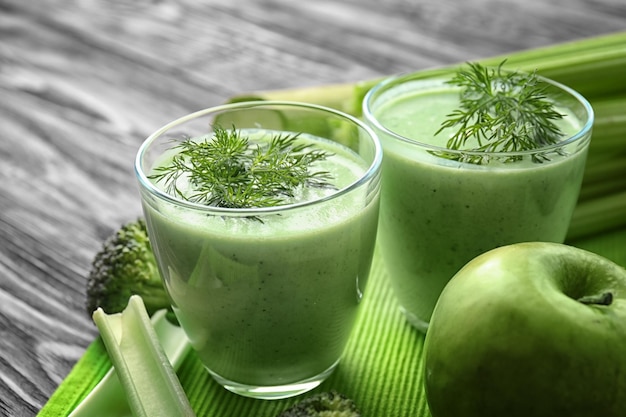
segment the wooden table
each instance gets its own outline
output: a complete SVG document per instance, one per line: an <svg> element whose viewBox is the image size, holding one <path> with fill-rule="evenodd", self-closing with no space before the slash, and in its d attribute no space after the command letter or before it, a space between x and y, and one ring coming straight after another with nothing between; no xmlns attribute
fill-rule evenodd
<svg viewBox="0 0 626 417"><path fill-rule="evenodd" d="M311 1L265 0L154 1L0 0L0 416L31 416L39 410L98 333L84 307L85 281L92 259L104 239L121 224L142 214L132 166L135 152L145 137L162 124L192 111L224 102L230 96L252 90L289 88L359 80L507 53L626 29L626 4L621 0L379 0Z"/></svg>

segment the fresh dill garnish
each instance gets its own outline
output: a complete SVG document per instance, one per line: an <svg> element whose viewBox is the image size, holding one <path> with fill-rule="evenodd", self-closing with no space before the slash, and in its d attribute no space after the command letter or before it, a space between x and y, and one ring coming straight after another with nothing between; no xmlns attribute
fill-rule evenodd
<svg viewBox="0 0 626 417"><path fill-rule="evenodd" d="M462 68L446 83L460 87L460 108L449 114L436 135L445 129L458 127L457 131L450 138L447 143L447 149L489 153L518 152L538 149L558 142L563 134L554 121L565 117L555 109L553 102L548 99L545 89L540 82L535 72L523 73L503 70L504 60L497 68L487 68L477 63L468 63L468 69ZM474 163L483 163L483 157L466 155L464 161ZM539 155L534 158L539 162L546 157ZM451 157L451 153L447 153L443 156Z"/></svg>
<svg viewBox="0 0 626 417"><path fill-rule="evenodd" d="M215 125L212 137L200 139L185 138L173 148L177 151L169 165L157 167L149 178L157 182L162 181L165 185L167 192L187 201L215 207L238 208L270 207L283 204L287 199L295 196L295 190L302 186L321 187L330 187L331 174L326 171L311 171L311 166L314 162L326 159L330 153L320 149L312 149L312 145L297 141L299 134L276 134L265 140L252 141L234 127L228 130ZM182 191L180 187L181 180L190 184Z"/></svg>

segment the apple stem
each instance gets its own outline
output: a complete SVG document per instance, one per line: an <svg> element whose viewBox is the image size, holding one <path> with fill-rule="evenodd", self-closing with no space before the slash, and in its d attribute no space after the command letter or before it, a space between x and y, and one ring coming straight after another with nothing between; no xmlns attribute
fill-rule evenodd
<svg viewBox="0 0 626 417"><path fill-rule="evenodd" d="M609 306L613 301L613 293L609 291L600 294L589 296L585 296L578 299L578 301L584 304L590 305L591 304Z"/></svg>

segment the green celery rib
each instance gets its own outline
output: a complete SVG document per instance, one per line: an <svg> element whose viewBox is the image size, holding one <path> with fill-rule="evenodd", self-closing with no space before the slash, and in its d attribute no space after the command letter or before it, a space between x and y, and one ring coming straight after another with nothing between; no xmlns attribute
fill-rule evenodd
<svg viewBox="0 0 626 417"><path fill-rule="evenodd" d="M611 155L606 155L604 158L596 157L589 159L584 176L583 183L583 189L587 186L593 187L600 183L621 180L626 190L626 140L623 146L624 151L619 153L615 153Z"/></svg>
<svg viewBox="0 0 626 417"><path fill-rule="evenodd" d="M591 102L595 115L592 140L590 146L590 157L608 155L612 155L618 149L626 150L626 93L617 94L610 97L604 97L593 99Z"/></svg>
<svg viewBox="0 0 626 417"><path fill-rule="evenodd" d="M97 326L127 398L134 417L154 417L165 416L195 417L195 414L177 377L161 345L147 313L141 297L135 295L130 297L128 305L123 312L109 315L99 308L93 314L93 319Z"/></svg>
<svg viewBox="0 0 626 417"><path fill-rule="evenodd" d="M477 60L484 65L496 65L507 59L507 67L527 71L536 71L541 75L565 84L576 90L589 99L626 92L626 79L623 75L626 64L626 32L618 32L612 34L544 47L521 51L505 55ZM349 83L293 89L252 92L231 97L228 101L233 102L248 100L295 100L329 106L357 116L361 116L361 102L367 91L381 79L380 78ZM455 68L459 64L448 67L422 70L417 73L426 76Z"/></svg>
<svg viewBox="0 0 626 417"><path fill-rule="evenodd" d="M593 183L586 183L581 189L579 197L578 205L581 205L589 201L602 198L609 195L626 191L626 177L622 174L616 174L616 177L609 177L601 182ZM626 212L623 216L626 217Z"/></svg>
<svg viewBox="0 0 626 417"><path fill-rule="evenodd" d="M626 81L624 74L626 66L626 31L595 37L478 60L482 65L496 65L507 59L506 66L524 71L537 71L538 74L564 84L577 91L590 101L595 113L595 120L585 177L581 191L581 198L573 216L570 233L571 238L603 232L626 226L624 197L626 189L621 161L626 151ZM362 100L366 94L381 78L349 83L287 90L262 91L231 97L230 102L246 100L294 100L332 107L358 117L362 115ZM446 67L422 70L415 73L416 77L425 77L449 71L460 64Z"/></svg>
<svg viewBox="0 0 626 417"><path fill-rule="evenodd" d="M579 203L575 208L568 232L566 241L570 241L625 226L626 224L626 191L621 191Z"/></svg>
<svg viewBox="0 0 626 417"><path fill-rule="evenodd" d="M69 417L92 417L96 416L119 417L133 417L125 393L113 366L107 373L96 386L70 414ZM174 370L178 369L191 348L185 333L180 327L169 322L166 317L167 310L159 310L152 316L151 322L162 347Z"/></svg>

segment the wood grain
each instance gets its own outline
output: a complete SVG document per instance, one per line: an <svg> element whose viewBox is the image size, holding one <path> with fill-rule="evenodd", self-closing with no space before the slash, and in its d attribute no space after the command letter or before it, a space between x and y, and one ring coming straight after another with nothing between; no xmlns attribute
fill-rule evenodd
<svg viewBox="0 0 626 417"><path fill-rule="evenodd" d="M231 0L196 1L192 0L88 0L0 0L0 416L31 416L40 409L97 333L84 308L85 277L100 243L122 223L141 214L132 161L139 144L153 129L186 113L222 102L232 95L248 91L308 86L359 80L542 46L626 29L626 3L620 0L347 0L343 1Z"/></svg>

